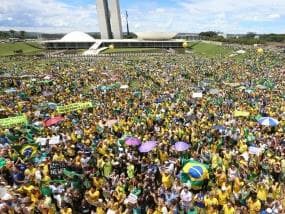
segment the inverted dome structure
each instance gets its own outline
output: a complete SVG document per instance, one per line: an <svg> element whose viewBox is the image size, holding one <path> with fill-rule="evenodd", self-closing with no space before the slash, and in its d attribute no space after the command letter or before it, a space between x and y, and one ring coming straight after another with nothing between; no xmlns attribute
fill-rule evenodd
<svg viewBox="0 0 285 214"><path fill-rule="evenodd" d="M67 34L63 37L60 40L60 41L65 42L95 42L96 40L94 38L87 34L83 32L78 31L74 31L72 32L71 32Z"/></svg>
<svg viewBox="0 0 285 214"><path fill-rule="evenodd" d="M139 40L170 40L174 38L177 34L178 33L168 32L136 32L135 34L137 35Z"/></svg>

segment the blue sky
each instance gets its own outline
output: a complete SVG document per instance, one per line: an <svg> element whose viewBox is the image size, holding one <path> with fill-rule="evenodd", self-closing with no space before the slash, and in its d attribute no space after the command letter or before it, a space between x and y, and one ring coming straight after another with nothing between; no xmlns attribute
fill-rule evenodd
<svg viewBox="0 0 285 214"><path fill-rule="evenodd" d="M127 9L129 13L130 30L134 32L151 31L192 32L198 32L210 30L219 31L226 33L244 33L248 32L267 33L285 33L285 0L183 0L121 0L121 9L124 31L126 27L124 13ZM78 30L88 32L99 31L97 17L95 0L1 0L0 9L0 30L7 30L12 29L19 30L49 32L68 32Z"/></svg>

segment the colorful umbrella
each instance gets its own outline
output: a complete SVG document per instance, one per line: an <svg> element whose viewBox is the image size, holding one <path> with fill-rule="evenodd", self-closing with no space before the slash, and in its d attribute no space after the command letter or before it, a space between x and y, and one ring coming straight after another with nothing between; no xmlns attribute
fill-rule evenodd
<svg viewBox="0 0 285 214"><path fill-rule="evenodd" d="M48 119L44 120L44 126L48 127L56 124L64 120L64 117L58 116L56 117L55 117Z"/></svg>
<svg viewBox="0 0 285 214"><path fill-rule="evenodd" d="M262 117L262 118L258 120L258 123L264 126L276 126L280 123L275 119L270 117Z"/></svg>
<svg viewBox="0 0 285 214"><path fill-rule="evenodd" d="M138 138L132 137L128 137L125 142L126 145L133 146L137 146L141 144L141 142Z"/></svg>
<svg viewBox="0 0 285 214"><path fill-rule="evenodd" d="M189 149L190 145L185 142L176 142L174 146L172 147L177 151L184 151L188 149Z"/></svg>
<svg viewBox="0 0 285 214"><path fill-rule="evenodd" d="M157 143L157 141L146 141L145 143L141 144L141 146L139 148L139 152L144 153L146 153L150 151L156 147Z"/></svg>

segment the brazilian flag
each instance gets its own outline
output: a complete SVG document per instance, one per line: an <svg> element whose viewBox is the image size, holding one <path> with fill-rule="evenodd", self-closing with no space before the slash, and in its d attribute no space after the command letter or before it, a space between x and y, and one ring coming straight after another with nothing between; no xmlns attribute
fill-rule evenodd
<svg viewBox="0 0 285 214"><path fill-rule="evenodd" d="M25 144L21 147L20 152L20 153L23 158L28 159L32 158L36 156L38 150L38 146L37 146L33 144Z"/></svg>
<svg viewBox="0 0 285 214"><path fill-rule="evenodd" d="M184 165L182 169L181 180L184 183L191 183L191 188L195 190L199 190L203 186L205 179L206 181L209 177L209 173L208 172L209 166L196 161L190 160Z"/></svg>

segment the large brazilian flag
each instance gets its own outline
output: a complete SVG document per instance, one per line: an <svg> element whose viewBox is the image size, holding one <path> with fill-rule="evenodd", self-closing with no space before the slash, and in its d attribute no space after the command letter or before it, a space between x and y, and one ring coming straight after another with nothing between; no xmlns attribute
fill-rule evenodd
<svg viewBox="0 0 285 214"><path fill-rule="evenodd" d="M32 144L24 144L20 150L20 154L26 159L29 159L35 157L36 153L37 155L38 147L36 145Z"/></svg>
<svg viewBox="0 0 285 214"><path fill-rule="evenodd" d="M205 164L203 164L197 161L190 160L183 166L181 175L181 179L182 183L190 183L192 189L197 190L201 189L205 181L206 180L210 177L209 176L208 170L209 166Z"/></svg>

